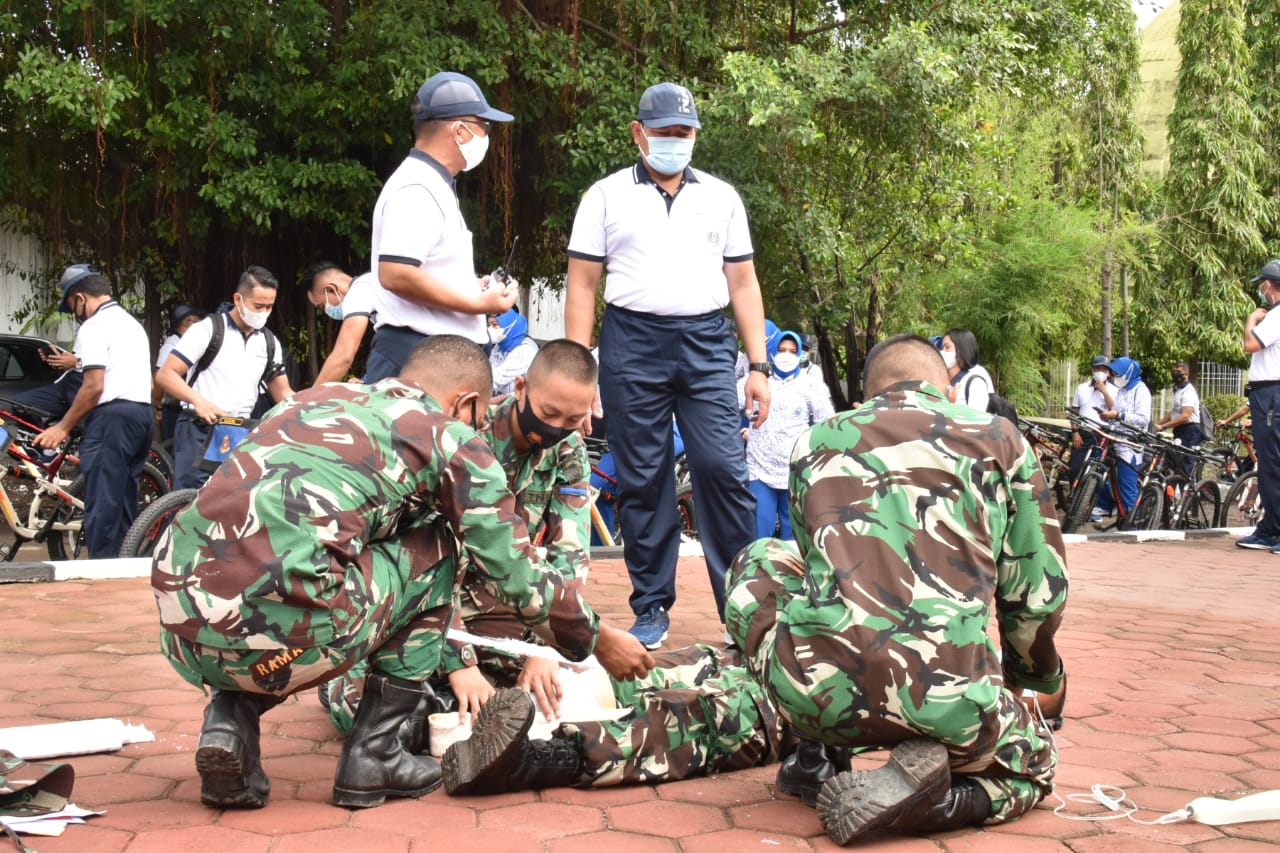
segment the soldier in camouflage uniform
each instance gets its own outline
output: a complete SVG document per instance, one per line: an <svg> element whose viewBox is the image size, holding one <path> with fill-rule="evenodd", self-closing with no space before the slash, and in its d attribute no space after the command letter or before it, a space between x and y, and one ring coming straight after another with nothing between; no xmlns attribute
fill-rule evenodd
<svg viewBox="0 0 1280 853"><path fill-rule="evenodd" d="M728 628L789 725L828 758L816 804L826 830L840 844L873 829L920 833L1015 819L1051 791L1056 755L1048 730L1036 723L1018 695L1026 688L1062 699L1064 673L1054 642L1068 591L1064 550L1051 499L1035 457L1010 421L946 401L944 363L926 340L901 335L877 346L867 358L865 387L877 397L802 434L792 453L790 482L795 543L761 539L739 554L730 573ZM894 747L888 765L870 773L834 772L849 750ZM986 632L994 610L1000 630L1002 658Z"/></svg>
<svg viewBox="0 0 1280 853"><path fill-rule="evenodd" d="M158 543L151 578L160 613L162 649L180 675L196 686L213 688L195 760L202 779L202 801L213 806L262 807L270 789L259 758L259 716L285 696L328 680L366 658L373 671L337 767L333 802L354 808L378 805L388 796L420 796L440 784L440 768L434 761L407 752L399 732L424 695L422 683L439 665L443 643L438 626L461 582L459 547L467 553L470 569L538 635L574 660L593 652L612 676L644 676L653 661L629 634L601 623L582 596L582 584L547 570L537 556L491 449L473 431L489 401L489 364L477 346L459 337L443 335L424 340L412 353L398 381L316 387L279 405L219 469Z"/></svg>
<svg viewBox="0 0 1280 853"><path fill-rule="evenodd" d="M507 486L536 546L544 547L546 565L566 581L585 583L587 575L590 499L586 473L589 465L578 427L589 416L596 388L597 368L589 349L564 339L546 343L535 357L526 376L516 379L515 392L488 407L489 426L481 433L506 474ZM540 706L549 714L556 712L559 693L555 662L532 658L522 666L519 659L449 641L443 649L443 668L461 713L478 712L483 702L495 692L491 682L531 689ZM481 576L467 571L461 590L459 609L453 612L454 626L481 636L536 640L532 632L514 616L510 608L488 590ZM349 733L359 699L365 667L359 664L320 688L321 699L337 729Z"/></svg>

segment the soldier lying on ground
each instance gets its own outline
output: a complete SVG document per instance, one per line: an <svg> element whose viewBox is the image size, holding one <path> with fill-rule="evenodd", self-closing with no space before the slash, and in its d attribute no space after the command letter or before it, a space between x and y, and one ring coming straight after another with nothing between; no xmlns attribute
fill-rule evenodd
<svg viewBox="0 0 1280 853"><path fill-rule="evenodd" d="M1059 715L1066 681L1054 640L1068 593L1064 550L1051 499L1035 456L1009 421L946 401L946 370L936 350L924 339L902 335L875 346L866 362L864 385L873 396L866 403L812 428L795 444L791 465L792 517L796 543L763 538L739 554L730 572L728 627L781 714L804 742L795 757L815 783L810 789L827 833L841 845L871 830L924 833L1016 819L1049 792L1057 756L1048 733L1018 698L1026 687L1050 695L1045 714ZM872 772L843 772L850 750L892 746L889 764ZM998 619L1002 659L987 633L993 609Z"/></svg>
<svg viewBox="0 0 1280 853"><path fill-rule="evenodd" d="M367 658L372 672L336 771L333 801L352 808L379 805L389 796L420 796L440 785L439 763L407 752L398 733L425 693L422 682L440 665L440 626L460 579L459 545L489 590L544 639L574 660L593 652L613 677L645 676L653 661L629 634L601 623L583 597L582 583L563 579L538 559L492 451L474 432L489 402L491 375L483 351L465 339L441 334L421 343L406 362L401 377L372 385L327 385L299 394L264 421L218 470L157 545L152 581L160 612L162 649L180 675L196 686L213 688L196 755L203 803L213 806L262 807L271 787L260 762L259 716L287 695L315 686Z"/></svg>

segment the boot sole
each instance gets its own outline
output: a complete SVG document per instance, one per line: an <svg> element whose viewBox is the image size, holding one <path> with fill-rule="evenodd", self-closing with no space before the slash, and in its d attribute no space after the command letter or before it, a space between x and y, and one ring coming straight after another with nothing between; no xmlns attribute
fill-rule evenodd
<svg viewBox="0 0 1280 853"><path fill-rule="evenodd" d="M385 788L372 791L358 791L334 787L332 797L334 805L351 808L368 808L382 805L389 798L419 798L439 788L442 780L438 778L432 783L421 788L407 790L401 789Z"/></svg>
<svg viewBox="0 0 1280 853"><path fill-rule="evenodd" d="M886 765L873 771L848 771L840 773L825 783L818 797L817 813L828 835L841 846L869 831L892 826L905 816L928 807L945 795L950 786L950 769L946 748L939 742L926 739L914 739L896 745Z"/></svg>
<svg viewBox="0 0 1280 853"><path fill-rule="evenodd" d="M240 738L230 732L212 731L202 734L195 758L196 767L201 779L201 801L204 805L219 808L262 808L267 800L267 795L256 790L248 785L244 757L244 746Z"/></svg>
<svg viewBox="0 0 1280 853"><path fill-rule="evenodd" d="M485 793L500 793L501 785L497 782L508 776L522 754L521 747L534 720L534 706L527 693L518 689L503 689L488 701L477 716L470 738L450 745L443 760L443 774L446 791L451 795L465 795L480 787L486 787ZM494 781L486 786L486 778Z"/></svg>

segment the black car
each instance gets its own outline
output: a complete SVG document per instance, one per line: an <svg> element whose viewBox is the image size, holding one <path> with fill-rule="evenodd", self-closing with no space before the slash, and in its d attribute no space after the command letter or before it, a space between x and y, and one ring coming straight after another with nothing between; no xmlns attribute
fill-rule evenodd
<svg viewBox="0 0 1280 853"><path fill-rule="evenodd" d="M15 394L51 383L61 375L61 371L45 363L41 357L41 351L54 347L53 343L46 339L33 336L10 334L0 334L0 396L11 397Z"/></svg>

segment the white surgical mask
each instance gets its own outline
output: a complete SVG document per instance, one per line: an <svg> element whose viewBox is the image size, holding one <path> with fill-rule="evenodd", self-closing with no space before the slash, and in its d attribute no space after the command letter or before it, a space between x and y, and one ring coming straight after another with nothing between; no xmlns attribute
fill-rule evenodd
<svg viewBox="0 0 1280 853"><path fill-rule="evenodd" d="M797 368L800 362L800 357L797 353L785 352L778 352L773 358L774 364L778 371L785 373L789 373Z"/></svg>
<svg viewBox="0 0 1280 853"><path fill-rule="evenodd" d="M487 330L490 344L496 345L505 340L507 333L506 329L500 326L490 326Z"/></svg>
<svg viewBox="0 0 1280 853"><path fill-rule="evenodd" d="M244 321L251 329L256 330L262 329L265 325L271 313L270 309L263 312L255 312L251 310L241 301L239 308L241 316Z"/></svg>
<svg viewBox="0 0 1280 853"><path fill-rule="evenodd" d="M955 366L956 362L956 354L954 350L940 350L940 352L944 365L949 369Z"/></svg>
<svg viewBox="0 0 1280 853"><path fill-rule="evenodd" d="M669 137L655 137L646 135L649 152L644 158L650 167L660 174L671 175L682 173L691 161L695 143L695 138Z"/></svg>
<svg viewBox="0 0 1280 853"><path fill-rule="evenodd" d="M465 143L461 142L457 143L465 164L462 171L470 171L480 164L485 157L489 146L489 139L487 135L481 136L468 127L468 131L472 133L472 138ZM456 124L463 124L461 121Z"/></svg>
<svg viewBox="0 0 1280 853"><path fill-rule="evenodd" d="M1107 380L1109 373L1105 371L1095 371L1092 373L1092 377L1095 382L1103 382Z"/></svg>
<svg viewBox="0 0 1280 853"><path fill-rule="evenodd" d="M1128 383L1128 377L1121 375L1117 375L1112 381L1115 386L1119 389L1124 389Z"/></svg>

